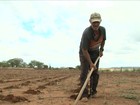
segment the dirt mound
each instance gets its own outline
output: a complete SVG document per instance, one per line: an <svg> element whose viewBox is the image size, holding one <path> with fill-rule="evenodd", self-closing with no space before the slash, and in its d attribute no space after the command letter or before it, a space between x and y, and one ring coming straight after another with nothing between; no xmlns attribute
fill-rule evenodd
<svg viewBox="0 0 140 105"><path fill-rule="evenodd" d="M79 93L81 89L82 88L77 88L70 91L73 93Z"/></svg>
<svg viewBox="0 0 140 105"><path fill-rule="evenodd" d="M26 91L23 93L29 94L33 94L33 95L42 93L38 90L37 90L30 89Z"/></svg>
<svg viewBox="0 0 140 105"><path fill-rule="evenodd" d="M1 88L0 91L1 94L3 92Z"/></svg>
<svg viewBox="0 0 140 105"><path fill-rule="evenodd" d="M0 83L4 83L4 81L2 80L0 80Z"/></svg>
<svg viewBox="0 0 140 105"><path fill-rule="evenodd" d="M6 89L17 89L21 88L17 85L13 85L15 86L10 86L3 88Z"/></svg>
<svg viewBox="0 0 140 105"><path fill-rule="evenodd" d="M75 100L76 99L78 95L76 94L74 94L70 96L70 100L71 99Z"/></svg>
<svg viewBox="0 0 140 105"><path fill-rule="evenodd" d="M8 101L14 103L21 102L25 101L30 102L29 100L24 97L19 96L15 96L12 94L10 94L6 96L2 95L0 95L0 100L4 101Z"/></svg>
<svg viewBox="0 0 140 105"><path fill-rule="evenodd" d="M23 86L27 86L32 82L29 81L27 81L21 84Z"/></svg>
<svg viewBox="0 0 140 105"><path fill-rule="evenodd" d="M37 89L45 89L47 87L45 85L41 85L40 87L39 85Z"/></svg>

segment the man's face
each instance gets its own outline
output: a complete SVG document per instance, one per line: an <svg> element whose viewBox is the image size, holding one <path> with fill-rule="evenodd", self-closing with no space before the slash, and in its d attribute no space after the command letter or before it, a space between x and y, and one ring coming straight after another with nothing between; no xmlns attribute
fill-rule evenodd
<svg viewBox="0 0 140 105"><path fill-rule="evenodd" d="M95 22L91 22L91 27L92 25L93 30L98 30L100 23L101 22L96 21Z"/></svg>

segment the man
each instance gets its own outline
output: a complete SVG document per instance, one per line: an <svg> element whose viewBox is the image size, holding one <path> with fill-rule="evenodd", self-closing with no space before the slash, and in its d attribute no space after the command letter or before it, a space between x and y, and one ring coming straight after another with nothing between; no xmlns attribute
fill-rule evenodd
<svg viewBox="0 0 140 105"><path fill-rule="evenodd" d="M92 97L97 93L96 86L97 88L99 77L98 69L99 67L99 60L95 66L94 63L98 57L99 56L103 56L104 46L106 38L106 31L104 27L100 26L101 21L102 21L101 17L99 13L92 13L90 17L89 21L91 25L84 30L81 40L80 45L80 49L79 54L81 66L81 72L80 77L81 87L82 87L87 77L88 71L89 70L91 70L91 68L94 68L94 70L90 78L90 94L88 95L88 88L86 87L82 95L81 100L83 97L87 97L88 99L88 96Z"/></svg>

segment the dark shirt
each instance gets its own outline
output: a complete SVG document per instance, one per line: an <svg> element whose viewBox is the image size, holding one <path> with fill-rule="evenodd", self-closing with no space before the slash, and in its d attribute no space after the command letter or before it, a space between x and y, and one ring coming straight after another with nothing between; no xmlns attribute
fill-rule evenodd
<svg viewBox="0 0 140 105"><path fill-rule="evenodd" d="M87 51L90 52L94 51L99 50L100 47L102 42L105 40L106 40L106 31L104 27L100 26L99 29L99 36L98 34L99 37L95 39L95 34L91 26L90 26L86 28L83 33L82 36L80 44L80 52L79 50L80 56L82 54L83 56L82 49L82 48L85 49L89 50Z"/></svg>

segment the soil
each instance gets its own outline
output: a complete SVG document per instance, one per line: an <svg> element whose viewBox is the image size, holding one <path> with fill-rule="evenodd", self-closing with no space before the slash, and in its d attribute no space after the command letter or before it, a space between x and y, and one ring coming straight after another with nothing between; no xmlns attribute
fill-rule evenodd
<svg viewBox="0 0 140 105"><path fill-rule="evenodd" d="M25 69L21 70L7 69L0 69L0 105L73 105L75 100L74 100L72 96L77 95L79 92L78 87L79 89L79 79L80 71L78 70L29 70ZM100 77L98 86L97 90L98 92L96 97L88 99L87 101L81 100L78 101L77 105L140 105L140 72L100 72Z"/></svg>

